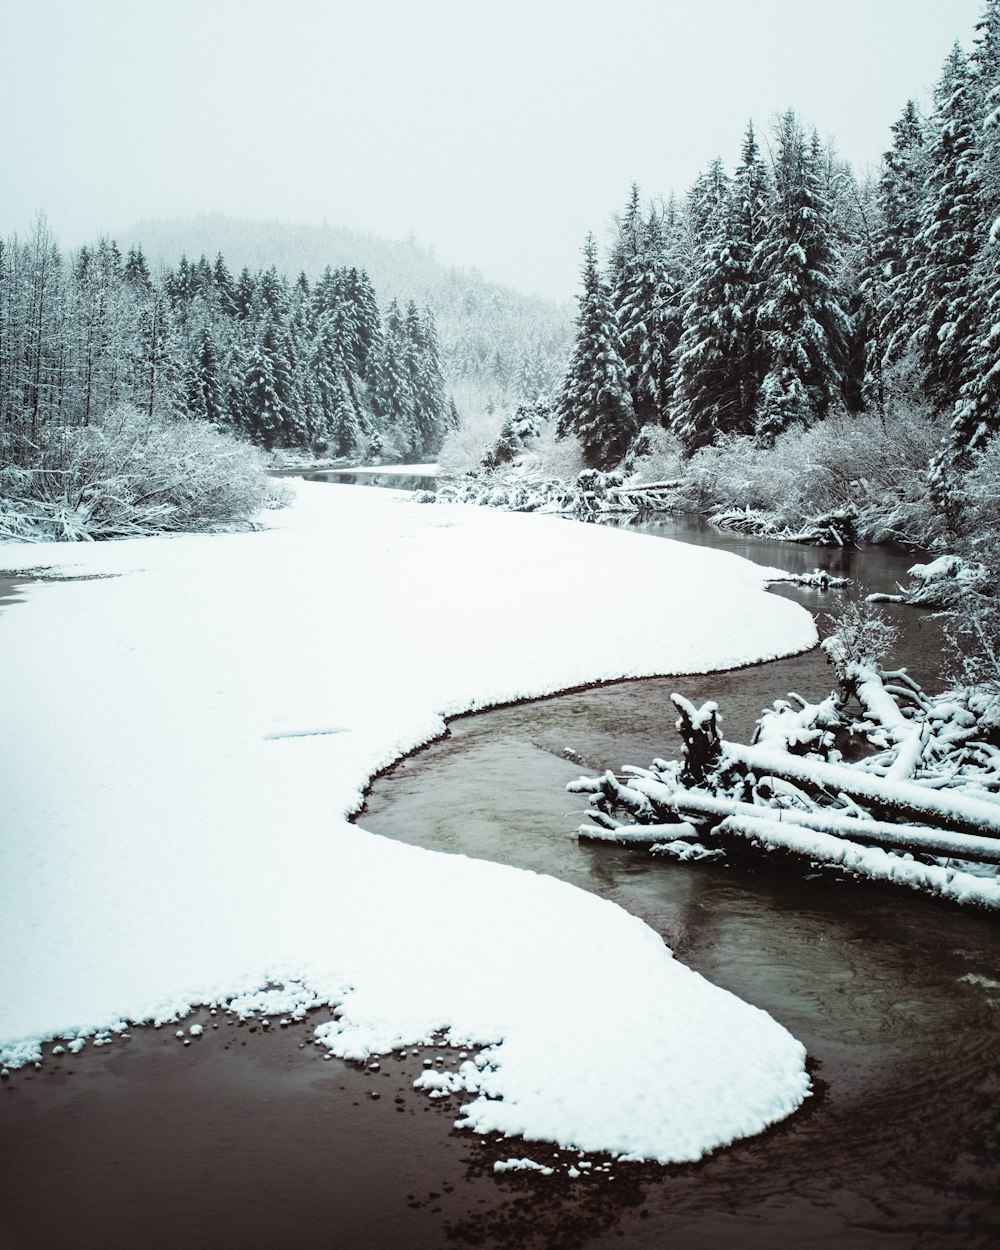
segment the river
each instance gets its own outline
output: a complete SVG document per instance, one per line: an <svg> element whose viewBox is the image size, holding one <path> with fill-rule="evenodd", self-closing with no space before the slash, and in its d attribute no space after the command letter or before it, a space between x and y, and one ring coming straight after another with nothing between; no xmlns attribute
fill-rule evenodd
<svg viewBox="0 0 1000 1250"><path fill-rule="evenodd" d="M830 690L830 671L816 652L728 674L624 682L456 719L448 737L404 761L375 781L359 823L368 829L437 850L469 854L556 875L618 902L656 928L680 958L716 983L770 1012L804 1042L815 1067L815 1095L804 1111L759 1140L744 1142L690 1169L644 1170L640 1209L620 1211L612 1227L579 1239L581 1245L717 1247L991 1247L1000 1245L1000 1114L1000 930L995 919L887 887L864 886L821 874L653 861L643 851L576 843L570 833L582 820L581 800L563 789L578 774L677 754L670 691L720 701L724 730L736 739L749 733L761 708L792 689L811 699ZM821 550L719 533L693 517L668 517L636 528L725 548L762 563L805 573L818 565L854 580L849 591L781 589L823 615L845 597L894 588L917 556L888 548ZM893 607L904 634L893 659L934 688L945 666L941 634L927 613ZM608 1080L628 1057L608 1057ZM678 604L678 611L697 612L697 604Z"/></svg>

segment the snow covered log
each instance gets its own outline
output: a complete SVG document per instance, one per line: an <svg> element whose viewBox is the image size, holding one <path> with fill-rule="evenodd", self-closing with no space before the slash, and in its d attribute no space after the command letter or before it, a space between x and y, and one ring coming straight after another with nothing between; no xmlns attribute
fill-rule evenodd
<svg viewBox="0 0 1000 1250"><path fill-rule="evenodd" d="M653 816L669 816L664 822L625 824L596 809L588 814L600 828L582 826L577 832L582 839L648 845L670 838L692 838L715 834L721 829L738 827L732 822L759 818L766 813L770 820L795 828L900 851L1000 865L1000 838L944 830L936 827L882 821L828 808L813 810L774 807L770 808L693 789L679 787L667 798L652 799L638 786L618 785L616 793L620 801L631 795L636 796L636 811L643 810ZM568 788L580 792L587 788L576 781ZM607 794L607 775L602 780L602 792Z"/></svg>
<svg viewBox="0 0 1000 1250"><path fill-rule="evenodd" d="M1000 802L966 795L952 788L934 790L914 782L895 781L869 773L855 765L833 764L758 747L722 742L722 765L735 765L758 777L772 776L797 783L808 789L833 796L842 795L864 803L881 812L892 813L898 818L928 821L940 828L1000 837Z"/></svg>
<svg viewBox="0 0 1000 1250"><path fill-rule="evenodd" d="M579 838L645 845L681 859L730 851L739 843L790 853L861 876L890 880L979 905L1000 906L1000 750L990 739L995 730L989 704L970 691L932 699L903 671L885 672L852 657L848 644L827 647L840 675L840 689L815 705L792 695L762 715L751 746L722 739L717 706L710 702L699 708L675 693L683 755L676 761L655 760L649 769L626 766L620 779L609 771L599 778L582 777L567 788L590 796L592 826L580 827ZM864 743L869 753L848 763L838 746L856 751ZM951 861L978 866L973 872L956 869Z"/></svg>
<svg viewBox="0 0 1000 1250"><path fill-rule="evenodd" d="M857 513L850 508L825 513L812 518L796 529L788 525L774 514L757 508L747 506L729 508L713 513L709 519L716 526L736 532L812 545L844 547L856 539Z"/></svg>
<svg viewBox="0 0 1000 1250"><path fill-rule="evenodd" d="M960 902L993 908L1000 907L1000 880L994 877L984 878L948 865L927 864L831 835L809 831L792 823L770 820L763 816L728 818L719 828L724 834L741 836L767 850L781 851L807 859L810 863L843 868L850 876L898 884Z"/></svg>
<svg viewBox="0 0 1000 1250"><path fill-rule="evenodd" d="M880 846L903 851L958 858L985 863L1000 864L1000 838L949 832L932 827L880 821L829 809L810 811L791 808L774 808L767 811L770 819L812 831L862 841L867 845ZM716 829L734 818L755 818L761 816L763 809L752 804L688 790L678 790L671 805L679 817L711 823Z"/></svg>
<svg viewBox="0 0 1000 1250"><path fill-rule="evenodd" d="M907 570L913 582L896 594L875 593L867 596L869 603L895 602L937 609L959 609L970 595L993 593L989 572L983 564L951 554L945 554L928 563L913 565Z"/></svg>

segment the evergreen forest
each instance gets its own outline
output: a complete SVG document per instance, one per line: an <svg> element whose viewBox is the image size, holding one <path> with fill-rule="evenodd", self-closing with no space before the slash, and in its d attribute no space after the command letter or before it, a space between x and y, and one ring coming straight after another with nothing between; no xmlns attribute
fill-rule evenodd
<svg viewBox="0 0 1000 1250"><path fill-rule="evenodd" d="M242 435L263 448L297 448L331 456L418 457L433 453L458 414L444 387L433 314L411 301L402 309L392 300L383 314L366 271L352 268L326 269L313 285L303 273L292 283L273 268L232 275L222 255L152 273L141 248L130 249L124 257L112 239L65 257L42 221L29 239L0 245L0 422L5 429L20 428L36 438L44 426L85 427L124 402L153 417L178 413Z"/></svg>
<svg viewBox="0 0 1000 1250"><path fill-rule="evenodd" d="M579 439L586 465L609 470L667 430L688 459L704 448L740 445L746 458L790 432L810 429L827 419L877 418L883 429L900 415L933 431L930 487L935 506L947 518L962 510L962 475L1000 428L1000 2L988 0L970 55L956 44L946 61L927 116L911 100L892 129L892 144L876 177L862 180L790 110L762 138L748 125L734 172L713 161L683 199L644 205L634 186L603 265L593 236L586 241L575 345L558 401L558 432Z"/></svg>

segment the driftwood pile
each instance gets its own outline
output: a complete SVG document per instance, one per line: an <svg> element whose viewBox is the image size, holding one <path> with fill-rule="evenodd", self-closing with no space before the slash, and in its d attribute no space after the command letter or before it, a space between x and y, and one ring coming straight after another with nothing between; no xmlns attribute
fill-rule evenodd
<svg viewBox="0 0 1000 1250"><path fill-rule="evenodd" d="M737 857L749 846L796 857L855 876L894 882L980 906L1000 908L1000 693L970 690L932 698L903 671L887 671L839 652L836 634L823 645L838 671L838 688L816 705L791 694L763 714L751 745L724 740L715 703L697 708L680 694L673 695L683 747L679 761L654 760L649 768L631 767L570 783L570 791L590 795L590 824L578 830L579 837L647 845L655 852L683 859Z"/></svg>
<svg viewBox="0 0 1000 1250"><path fill-rule="evenodd" d="M436 493L424 492L419 497L422 502L457 502L504 508L508 510L550 512L586 519L617 514L637 515L669 509L671 496L681 484L679 480L625 485L622 474L585 470L571 484L559 479L478 474L462 482L441 486Z"/></svg>

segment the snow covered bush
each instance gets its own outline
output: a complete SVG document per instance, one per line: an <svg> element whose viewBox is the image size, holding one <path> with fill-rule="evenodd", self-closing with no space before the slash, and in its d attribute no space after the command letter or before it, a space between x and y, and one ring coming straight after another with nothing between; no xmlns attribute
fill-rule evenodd
<svg viewBox="0 0 1000 1250"><path fill-rule="evenodd" d="M554 423L550 422L543 425L538 438L521 458L520 465L527 472L572 483L585 468L582 449L577 439L570 434L557 439Z"/></svg>
<svg viewBox="0 0 1000 1250"><path fill-rule="evenodd" d="M445 478L460 477L481 467L485 456L498 440L504 418L503 413L488 405L467 409L458 428L448 432L445 436L437 458L440 476Z"/></svg>
<svg viewBox="0 0 1000 1250"><path fill-rule="evenodd" d="M848 601L838 613L826 615L826 619L832 631L822 645L827 657L841 675L852 665L877 666L892 650L899 638L899 631L876 606L866 601Z"/></svg>
<svg viewBox="0 0 1000 1250"><path fill-rule="evenodd" d="M905 541L928 543L939 534L940 524L932 511L925 470L939 446L942 424L925 411L900 407L889 415L835 413L809 427L797 426L784 432L767 448L748 437L728 436L695 453L685 467L686 483L679 501L703 511L737 509L765 517L773 530L802 531L814 518L835 513L853 513L856 535L871 541Z"/></svg>
<svg viewBox="0 0 1000 1250"><path fill-rule="evenodd" d="M532 403L521 403L505 417L496 441L487 451L481 464L488 469L495 469L512 462L536 442L545 426L551 422L552 414L551 406L544 400L540 399Z"/></svg>
<svg viewBox="0 0 1000 1250"><path fill-rule="evenodd" d="M627 456L623 466L630 483L647 483L678 479L683 475L687 467L681 445L675 435L660 426L646 425L640 431Z"/></svg>
<svg viewBox="0 0 1000 1250"><path fill-rule="evenodd" d="M0 538L86 540L181 530L203 530L249 524L252 515L281 498L264 472L264 453L205 422L186 419L151 419L132 405L119 405L88 425L67 427L44 423L31 433L26 426L0 432Z"/></svg>
<svg viewBox="0 0 1000 1250"><path fill-rule="evenodd" d="M970 536L974 546L994 548L1000 529L1000 437L994 437L974 459L962 478L961 487L962 500L961 523L963 531Z"/></svg>
<svg viewBox="0 0 1000 1250"><path fill-rule="evenodd" d="M995 597L971 592L961 609L949 614L945 624L945 633L952 650L954 676L958 684L970 687L986 687L993 691L994 696L1000 696L1000 608Z"/></svg>

